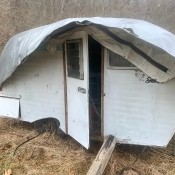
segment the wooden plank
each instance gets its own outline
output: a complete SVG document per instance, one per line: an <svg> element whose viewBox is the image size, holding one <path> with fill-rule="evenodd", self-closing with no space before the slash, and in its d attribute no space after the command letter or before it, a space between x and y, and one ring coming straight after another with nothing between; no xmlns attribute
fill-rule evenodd
<svg viewBox="0 0 175 175"><path fill-rule="evenodd" d="M104 48L105 47L101 46L101 136L105 137L104 136Z"/></svg>
<svg viewBox="0 0 175 175"><path fill-rule="evenodd" d="M102 146L96 157L87 174L88 175L102 175L106 167L108 162L115 147L117 140L114 136L110 135L106 137Z"/></svg>
<svg viewBox="0 0 175 175"><path fill-rule="evenodd" d="M67 135L68 133L68 113L67 98L67 85L66 70L66 63L65 48L65 44L62 45L63 53L63 69L64 83L64 97L65 111L65 129Z"/></svg>
<svg viewBox="0 0 175 175"><path fill-rule="evenodd" d="M172 143L173 147L173 152L172 153L174 157L175 155L175 134L174 134Z"/></svg>

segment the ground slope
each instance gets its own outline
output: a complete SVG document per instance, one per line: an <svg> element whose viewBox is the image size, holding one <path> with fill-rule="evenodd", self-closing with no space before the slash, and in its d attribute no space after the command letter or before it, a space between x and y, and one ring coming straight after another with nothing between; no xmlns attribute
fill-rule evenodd
<svg viewBox="0 0 175 175"><path fill-rule="evenodd" d="M101 144L97 143L92 143L92 150L88 151L84 149L77 143L72 139L68 137L63 139L58 136L52 134L50 138L48 133L41 135L18 148L14 157L13 154L15 149L19 144L32 137L38 134L37 133L31 124L22 123L9 119L0 118L0 174L11 175L9 174L18 175L85 175L93 161ZM136 175L135 170L142 175L175 175L175 157L171 156L169 150L167 150L148 148L143 151L143 148L141 147L128 146L118 145L115 150L105 171L105 175L117 175L121 174L121 169L130 168L129 173L124 172L123 174L128 175ZM131 170L133 167L133 171Z"/></svg>

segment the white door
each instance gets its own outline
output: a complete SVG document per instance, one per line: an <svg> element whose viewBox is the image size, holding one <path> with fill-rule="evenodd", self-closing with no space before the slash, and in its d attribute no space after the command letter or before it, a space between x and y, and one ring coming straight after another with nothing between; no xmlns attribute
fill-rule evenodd
<svg viewBox="0 0 175 175"><path fill-rule="evenodd" d="M68 129L68 134L71 136L86 148L90 147L89 146L89 99L88 95L89 83L88 77L89 79L88 72L89 74L88 67L88 38L86 33L84 32L79 32L70 38L66 40L66 44L65 48L66 52L66 70L67 76L67 95Z"/></svg>

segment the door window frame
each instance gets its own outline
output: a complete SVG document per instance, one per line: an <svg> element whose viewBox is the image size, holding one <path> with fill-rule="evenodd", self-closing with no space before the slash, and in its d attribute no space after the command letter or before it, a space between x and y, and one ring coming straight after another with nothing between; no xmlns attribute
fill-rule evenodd
<svg viewBox="0 0 175 175"><path fill-rule="evenodd" d="M83 38L75 38L77 39L72 39L66 40L65 44L66 56L67 59L65 60L68 60L68 53L67 55L68 51L67 48L67 44L72 43L79 43L79 75L77 76L73 76L69 75L68 61L66 64L67 64L66 68L67 66L67 70L66 73L67 71L67 76L70 78L74 78L82 80L84 80L84 71L83 56Z"/></svg>

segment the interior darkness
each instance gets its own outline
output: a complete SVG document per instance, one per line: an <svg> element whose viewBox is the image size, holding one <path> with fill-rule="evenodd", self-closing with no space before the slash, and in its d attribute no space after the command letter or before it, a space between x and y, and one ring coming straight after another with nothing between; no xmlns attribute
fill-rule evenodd
<svg viewBox="0 0 175 175"><path fill-rule="evenodd" d="M90 125L90 135L93 136L100 136L101 134L101 45L95 40L90 36L88 37L89 51L89 107Z"/></svg>

